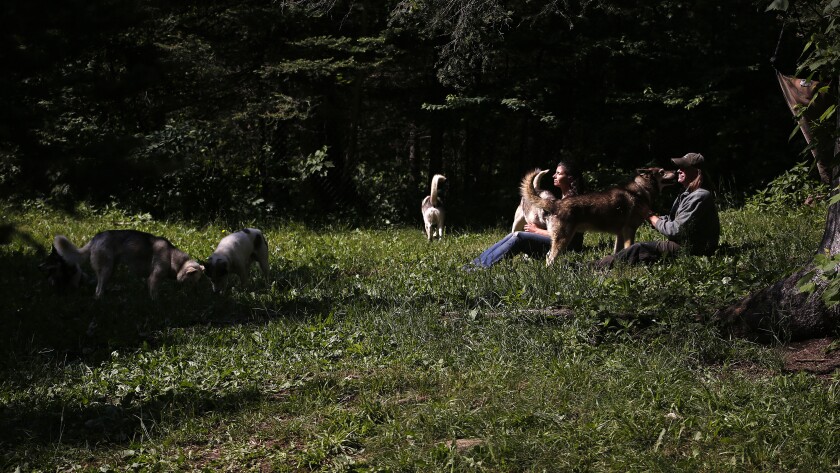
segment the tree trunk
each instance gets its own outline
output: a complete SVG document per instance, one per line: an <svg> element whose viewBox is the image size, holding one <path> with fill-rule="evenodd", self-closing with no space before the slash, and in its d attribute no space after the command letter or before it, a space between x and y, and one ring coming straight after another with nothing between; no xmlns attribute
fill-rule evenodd
<svg viewBox="0 0 840 473"><path fill-rule="evenodd" d="M420 181L420 164L418 160L417 151L418 138L417 137L417 127L413 120L408 127L408 136L407 140L408 152L409 176L409 189L415 189Z"/></svg>
<svg viewBox="0 0 840 473"><path fill-rule="evenodd" d="M824 287L819 287L814 293L801 293L796 286L797 281L815 267L812 261L803 269L761 291L745 298L733 305L717 312L715 318L726 334L766 342L776 339L792 340L814 338L829 335L840 326L840 304L827 308L819 296ZM831 256L840 253L840 201L828 208L824 233L818 252L828 252ZM840 174L838 168L825 160L820 161L822 169L831 169L833 176L831 181L833 190L840 184Z"/></svg>
<svg viewBox="0 0 840 473"><path fill-rule="evenodd" d="M840 303L831 308L825 306L820 296L825 284L820 279L816 292L801 293L795 285L802 277L814 268L813 260L806 267L786 278L716 313L715 320L726 334L763 341L778 339L792 340L813 338L828 335L840 326ZM835 136L840 136L840 115L837 115L834 136L822 129L822 136L817 136L817 145L812 149L821 179L832 186L832 195L838 192L837 187L840 183L840 166L836 163L840 152L840 142ZM833 256L840 253L840 201L828 208L824 233L817 253L828 253ZM803 132L810 143L809 123L803 116ZM796 90L782 86L783 93L791 106L790 93Z"/></svg>

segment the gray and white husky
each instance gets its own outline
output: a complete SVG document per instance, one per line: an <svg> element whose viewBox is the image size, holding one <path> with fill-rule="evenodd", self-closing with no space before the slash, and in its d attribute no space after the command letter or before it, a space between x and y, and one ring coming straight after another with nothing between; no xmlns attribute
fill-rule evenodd
<svg viewBox="0 0 840 473"><path fill-rule="evenodd" d="M78 266L85 261L89 261L97 280L95 297L100 298L109 279L118 263L123 263L138 275L147 278L151 298L156 299L161 279L175 279L179 282L195 282L201 278L204 268L186 253L177 248L165 238L134 230L108 230L96 234L83 248L78 248L63 235L55 236L53 245L59 256L68 264L76 266L78 272L82 273Z"/></svg>
<svg viewBox="0 0 840 473"><path fill-rule="evenodd" d="M438 197L439 185L447 179L443 175L435 174L432 179L431 184L430 194L424 198L421 204L421 210L424 222L425 233L430 242L435 238L442 238L444 233L445 215L442 202Z"/></svg>
<svg viewBox="0 0 840 473"><path fill-rule="evenodd" d="M225 290L228 283L228 278L231 273L238 275L240 283L244 284L249 278L250 265L254 262L258 262L263 278L267 277L269 269L267 243L261 230L254 228L246 228L224 237L204 265L205 271L212 283L213 291L217 293Z"/></svg>
<svg viewBox="0 0 840 473"><path fill-rule="evenodd" d="M543 229L547 228L544 211L527 199L521 197L520 203L515 212L511 232L523 231L526 223L531 224L539 228ZM537 192L542 198L547 199L558 198L552 191L542 188L541 183L545 175L549 173L549 170L537 170L537 174L533 176L532 186L535 192Z"/></svg>

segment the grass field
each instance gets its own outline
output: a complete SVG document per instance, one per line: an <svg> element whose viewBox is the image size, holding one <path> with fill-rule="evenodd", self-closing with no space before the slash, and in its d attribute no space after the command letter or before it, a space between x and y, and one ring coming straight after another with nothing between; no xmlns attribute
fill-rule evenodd
<svg viewBox="0 0 840 473"><path fill-rule="evenodd" d="M267 281L255 280L224 295L212 295L208 281L190 288L166 281L158 301L150 301L143 282L122 273L101 301L94 301L92 285L68 294L55 294L37 268L39 255L20 239L0 248L0 471L711 471L840 471L840 378L783 371L779 348L723 338L704 321L717 309L790 273L809 259L822 233L825 209L805 209L785 215L734 210L722 211L724 249L713 258L680 258L671 264L593 271L584 264L609 252L609 237L587 234L585 253L573 254L549 269L540 261L517 258L488 270L466 273L459 268L500 237L504 230L469 233L452 230L443 241L428 244L418 228L361 229L337 228L315 229L292 223L239 222L263 229L269 242L271 270ZM81 208L74 217L32 205L24 209L1 208L2 222L13 223L46 246L59 232L80 245L105 228L132 228L163 235L198 259L206 258L223 235L239 226L156 221L147 216ZM639 240L656 238L649 228L643 228Z"/></svg>

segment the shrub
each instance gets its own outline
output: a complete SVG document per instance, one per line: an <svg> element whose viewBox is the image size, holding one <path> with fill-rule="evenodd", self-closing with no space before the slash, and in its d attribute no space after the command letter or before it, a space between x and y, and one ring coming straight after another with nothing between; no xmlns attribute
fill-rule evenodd
<svg viewBox="0 0 840 473"><path fill-rule="evenodd" d="M806 162L800 162L791 169L774 179L766 187L747 199L746 208L753 210L786 210L811 202L825 200L829 193L829 187L811 178L811 166Z"/></svg>

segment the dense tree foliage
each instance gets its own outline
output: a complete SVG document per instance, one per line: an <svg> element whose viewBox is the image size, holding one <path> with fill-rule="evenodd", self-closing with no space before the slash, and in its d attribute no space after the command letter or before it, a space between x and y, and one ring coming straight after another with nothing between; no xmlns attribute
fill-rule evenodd
<svg viewBox="0 0 840 473"><path fill-rule="evenodd" d="M68 1L27 1L3 3L0 92L0 181L5 196L45 196L58 205L82 199L102 203L116 202L156 214L198 218L266 215L336 217L364 222L372 216L394 222L419 222L419 203L433 173L442 172L450 178L446 198L455 226L507 222L515 205L518 178L529 168L551 166L559 157L578 159L600 184L626 178L634 167L699 150L713 162L712 175L724 189L743 191L761 186L794 163L804 145L787 140L793 124L776 85L770 62L779 32L778 12L765 12L766 2L666 1L636 6L610 0L542 1L410 0L383 2L346 0ZM792 73L804 39L788 33L776 64Z"/></svg>

